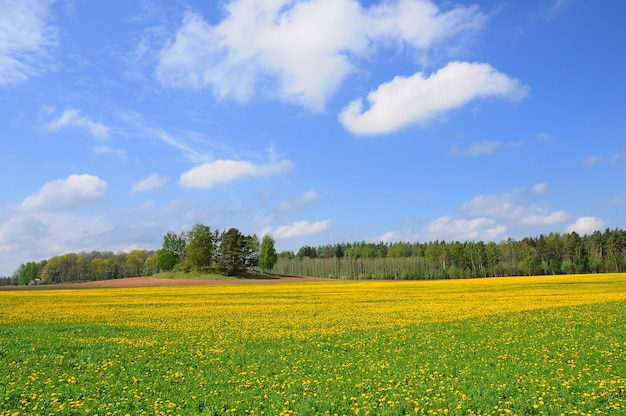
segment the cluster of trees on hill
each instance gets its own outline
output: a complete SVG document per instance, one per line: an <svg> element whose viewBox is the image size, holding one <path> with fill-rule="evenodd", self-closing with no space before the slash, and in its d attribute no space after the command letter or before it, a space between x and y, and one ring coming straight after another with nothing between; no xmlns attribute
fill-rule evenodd
<svg viewBox="0 0 626 416"><path fill-rule="evenodd" d="M608 229L603 232L597 231L590 235L581 236L575 232L562 234L556 233L518 240L510 238L499 243L434 241L426 243L361 243L326 245L317 247L303 246L297 253L281 252L274 273L356 279L436 279L576 273L626 272L626 232L618 229L612 230Z"/></svg>
<svg viewBox="0 0 626 416"><path fill-rule="evenodd" d="M268 235L264 236L261 243L256 235L245 235L235 228L222 232L217 230L213 232L207 225L197 224L189 231L178 234L169 230L164 237L162 249L156 251L142 250L135 250L128 253L96 252L84 253L69 253L38 262L23 263L10 277L0 278L0 285L19 285L71 283L113 279L151 275L164 271L183 271L217 272L230 276L243 275L249 267L258 267L266 271L271 270L276 262L277 256L274 246L274 240Z"/></svg>
<svg viewBox="0 0 626 416"><path fill-rule="evenodd" d="M273 238L266 234L260 243L257 235L245 235L235 228L231 228L224 232L216 231L212 232L209 226L197 224L190 231L177 234L170 230L164 237L162 249L157 252L156 264L160 270L167 271L200 271L204 272L215 271L228 276L242 275L250 267L258 267L267 271L272 269L277 259Z"/></svg>
<svg viewBox="0 0 626 416"><path fill-rule="evenodd" d="M44 261L22 264L11 277L0 278L0 284L67 283L150 275L164 271L190 271L215 272L231 276L244 274L248 268L258 268L280 274L357 279L444 279L525 275L578 273L626 272L626 231L617 229L581 236L575 232L561 234L556 233L518 240L510 238L500 242L455 242L435 241L424 243L415 242L385 243L347 243L314 247L302 246L297 253L286 251L276 254L273 240L268 234L260 241L256 235L244 235L234 227L224 232L212 231L207 225L197 224L189 231L178 234L170 230L164 237L162 248L156 251L138 250L127 253L97 252L60 255Z"/></svg>

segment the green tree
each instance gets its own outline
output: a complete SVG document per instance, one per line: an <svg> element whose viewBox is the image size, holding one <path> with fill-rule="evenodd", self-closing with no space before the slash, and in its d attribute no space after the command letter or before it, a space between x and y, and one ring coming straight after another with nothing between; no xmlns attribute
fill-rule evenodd
<svg viewBox="0 0 626 416"><path fill-rule="evenodd" d="M251 236L245 237L245 257L244 262L246 266L251 267L256 267L259 263L259 258L260 244L258 236L255 233Z"/></svg>
<svg viewBox="0 0 626 416"><path fill-rule="evenodd" d="M232 228L222 234L217 257L217 267L219 271L228 276L233 276L241 274L245 269L245 250L246 238L237 228Z"/></svg>
<svg viewBox="0 0 626 416"><path fill-rule="evenodd" d="M173 253L171 251L162 249L156 253L156 258L157 264L160 269L164 271L171 271L178 262L178 257Z"/></svg>
<svg viewBox="0 0 626 416"><path fill-rule="evenodd" d="M214 236L209 226L201 224L196 224L187 234L187 243L184 249L185 258L191 267L197 270L206 271L211 267L213 261L214 249Z"/></svg>
<svg viewBox="0 0 626 416"><path fill-rule="evenodd" d="M164 271L171 271L175 265L183 260L185 252L186 242L185 233L177 234L173 231L169 231L164 235L162 248L158 253L156 260L159 268Z"/></svg>
<svg viewBox="0 0 626 416"><path fill-rule="evenodd" d="M265 271L268 271L272 269L276 263L278 257L274 245L275 244L274 240L270 235L267 234L263 236L261 244L259 257L258 262L259 266Z"/></svg>

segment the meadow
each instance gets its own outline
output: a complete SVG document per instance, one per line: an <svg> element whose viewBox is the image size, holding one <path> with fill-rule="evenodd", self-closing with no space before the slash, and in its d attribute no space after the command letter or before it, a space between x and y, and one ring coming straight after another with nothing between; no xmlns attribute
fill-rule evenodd
<svg viewBox="0 0 626 416"><path fill-rule="evenodd" d="M0 415L215 415L226 414L249 415L406 415L620 415L626 413L626 274L619 274L580 275L436 281L349 281L113 289L12 291L0 292Z"/></svg>

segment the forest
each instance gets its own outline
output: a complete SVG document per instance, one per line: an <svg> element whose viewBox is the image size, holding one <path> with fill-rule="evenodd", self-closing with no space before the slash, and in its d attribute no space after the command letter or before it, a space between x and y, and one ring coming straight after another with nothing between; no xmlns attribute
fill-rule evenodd
<svg viewBox="0 0 626 416"><path fill-rule="evenodd" d="M0 278L0 285L46 284L80 282L157 274L164 271L189 272L193 271L218 273L231 276L244 276L248 270L263 270L278 274L326 277L342 279L449 279L506 276L545 275L580 273L626 272L626 231L619 229L608 229L581 236L575 232L567 233L553 233L517 240L510 238L499 242L449 241L378 243L360 242L301 247L297 252L287 251L276 253L273 239L267 235L260 241L256 235L245 235L235 228L223 232L213 231L207 225L197 224L189 231L178 234L170 230L163 238L163 246L158 250L135 250L128 253L97 252L83 253L69 253L38 262L23 263L10 277Z"/></svg>

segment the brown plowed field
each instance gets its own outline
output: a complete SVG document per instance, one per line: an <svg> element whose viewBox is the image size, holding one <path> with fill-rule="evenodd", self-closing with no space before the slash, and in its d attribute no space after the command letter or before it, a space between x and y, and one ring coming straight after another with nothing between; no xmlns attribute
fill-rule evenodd
<svg viewBox="0 0 626 416"><path fill-rule="evenodd" d="M117 288L160 287L165 286L183 286L204 285L227 284L271 284L283 282L331 281L336 281L335 279L295 276L279 275L275 278L267 279L254 279L238 278L212 279L162 279L150 277L137 277L109 280L79 283L32 286L10 286L0 287L0 290L45 290L78 289Z"/></svg>

